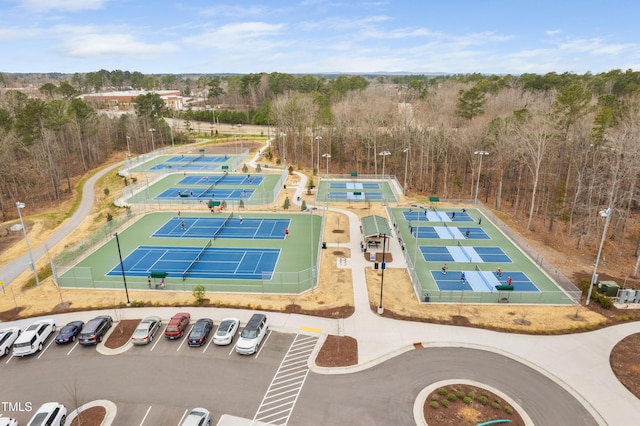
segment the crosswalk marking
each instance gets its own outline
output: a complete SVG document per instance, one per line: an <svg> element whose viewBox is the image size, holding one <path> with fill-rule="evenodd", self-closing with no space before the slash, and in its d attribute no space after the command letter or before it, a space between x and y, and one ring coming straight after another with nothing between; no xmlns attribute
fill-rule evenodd
<svg viewBox="0 0 640 426"><path fill-rule="evenodd" d="M294 408L295 404L309 372L307 363L320 337L297 334L276 372L254 417L252 423L260 422L273 425L286 425Z"/></svg>

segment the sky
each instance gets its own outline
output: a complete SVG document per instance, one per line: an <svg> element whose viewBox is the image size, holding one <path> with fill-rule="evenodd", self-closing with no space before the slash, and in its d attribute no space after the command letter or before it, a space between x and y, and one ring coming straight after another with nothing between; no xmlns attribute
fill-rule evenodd
<svg viewBox="0 0 640 426"><path fill-rule="evenodd" d="M633 0L538 0L534 1L504 0L253 0L190 0L182 2L159 0L0 0L0 73L57 72L68 73L118 69L153 74L197 74L278 72L296 74L333 73L464 73L511 74L556 72L597 73L617 69L640 69L640 2Z"/></svg>

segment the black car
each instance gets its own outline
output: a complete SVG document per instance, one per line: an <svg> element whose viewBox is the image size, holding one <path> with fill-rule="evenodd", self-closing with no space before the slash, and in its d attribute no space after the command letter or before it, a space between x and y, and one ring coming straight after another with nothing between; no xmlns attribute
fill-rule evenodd
<svg viewBox="0 0 640 426"><path fill-rule="evenodd" d="M103 316L99 316L87 322L80 332L79 339L79 343L83 345L95 345L101 342L107 331L111 328L112 322L112 317L107 315Z"/></svg>
<svg viewBox="0 0 640 426"><path fill-rule="evenodd" d="M192 328L188 338L188 346L201 346L205 344L209 334L212 329L214 325L213 320L208 318L204 318L197 321Z"/></svg>
<svg viewBox="0 0 640 426"><path fill-rule="evenodd" d="M84 326L84 321L73 321L62 327L55 339L56 344L63 344L71 342L74 342Z"/></svg>

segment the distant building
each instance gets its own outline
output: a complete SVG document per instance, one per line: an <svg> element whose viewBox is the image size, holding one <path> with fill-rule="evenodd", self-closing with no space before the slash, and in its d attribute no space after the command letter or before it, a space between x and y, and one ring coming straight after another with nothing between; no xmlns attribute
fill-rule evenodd
<svg viewBox="0 0 640 426"><path fill-rule="evenodd" d="M89 103L96 104L101 108L112 110L127 110L132 108L133 101L137 96L152 93L157 93L162 98L169 109L176 110L183 110L185 101L179 90L140 91L132 90L130 91L116 91L88 94L81 95L79 97Z"/></svg>

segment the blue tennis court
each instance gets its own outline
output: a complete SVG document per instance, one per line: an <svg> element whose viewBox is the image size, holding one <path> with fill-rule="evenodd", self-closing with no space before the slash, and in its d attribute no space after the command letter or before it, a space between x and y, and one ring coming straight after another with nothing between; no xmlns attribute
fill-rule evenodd
<svg viewBox="0 0 640 426"><path fill-rule="evenodd" d="M488 262L511 263L512 261L504 252L500 247L487 247L465 246L457 245L459 246L421 246L419 247L425 261L432 262L467 262L484 263Z"/></svg>
<svg viewBox="0 0 640 426"><path fill-rule="evenodd" d="M203 238L252 239L283 240L286 236L284 231L290 227L290 219L244 218L240 216L231 217L226 216L209 218L201 217L185 217L181 218L175 217L169 220L151 236L157 238Z"/></svg>
<svg viewBox="0 0 640 426"><path fill-rule="evenodd" d="M373 200L378 201L383 200L383 194L380 192L360 192L357 191L353 192L329 192L328 195L329 200L359 200L357 201Z"/></svg>
<svg viewBox="0 0 640 426"><path fill-rule="evenodd" d="M244 176L223 174L221 175L189 175L180 180L177 184L180 185L238 185L242 186L255 185L259 185L264 180L263 176L259 176L248 175Z"/></svg>
<svg viewBox="0 0 640 426"><path fill-rule="evenodd" d="M441 291L463 291L486 292L497 292L496 285L507 285L510 277L512 281L513 291L528 292L541 292L533 283L522 271L503 271L499 278L497 272L487 271L480 271L476 269L471 271L449 270L445 274L440 271L431 270L430 273L436 284ZM461 280L463 271L465 275L465 280Z"/></svg>
<svg viewBox="0 0 640 426"><path fill-rule="evenodd" d="M239 189L209 188L205 189L199 188L177 187L172 187L162 192L153 199L160 200L165 200L196 199L201 199L232 200L249 199L255 191L254 189Z"/></svg>
<svg viewBox="0 0 640 426"><path fill-rule="evenodd" d="M178 278L183 280L188 278L229 279L262 280L271 279L280 254L280 249L224 248L208 247L204 249L199 247L143 246L139 246L122 261L126 275L142 277L147 276L154 272L166 272L169 278ZM115 276L122 274L119 262L106 275Z"/></svg>
<svg viewBox="0 0 640 426"><path fill-rule="evenodd" d="M331 182L330 185L330 189L345 189L360 190L365 189L369 190L374 189L380 189L380 185L377 183L369 183L347 182Z"/></svg>
<svg viewBox="0 0 640 426"><path fill-rule="evenodd" d="M444 211L430 210L419 208L413 208L403 212L404 217L408 222L415 221L442 222L474 222L474 220L465 210L464 212L460 211Z"/></svg>
<svg viewBox="0 0 640 426"><path fill-rule="evenodd" d="M461 228L463 227L433 226L414 226L410 225L410 233L416 238L447 239L473 239L486 240L490 239L483 229L479 227Z"/></svg>

